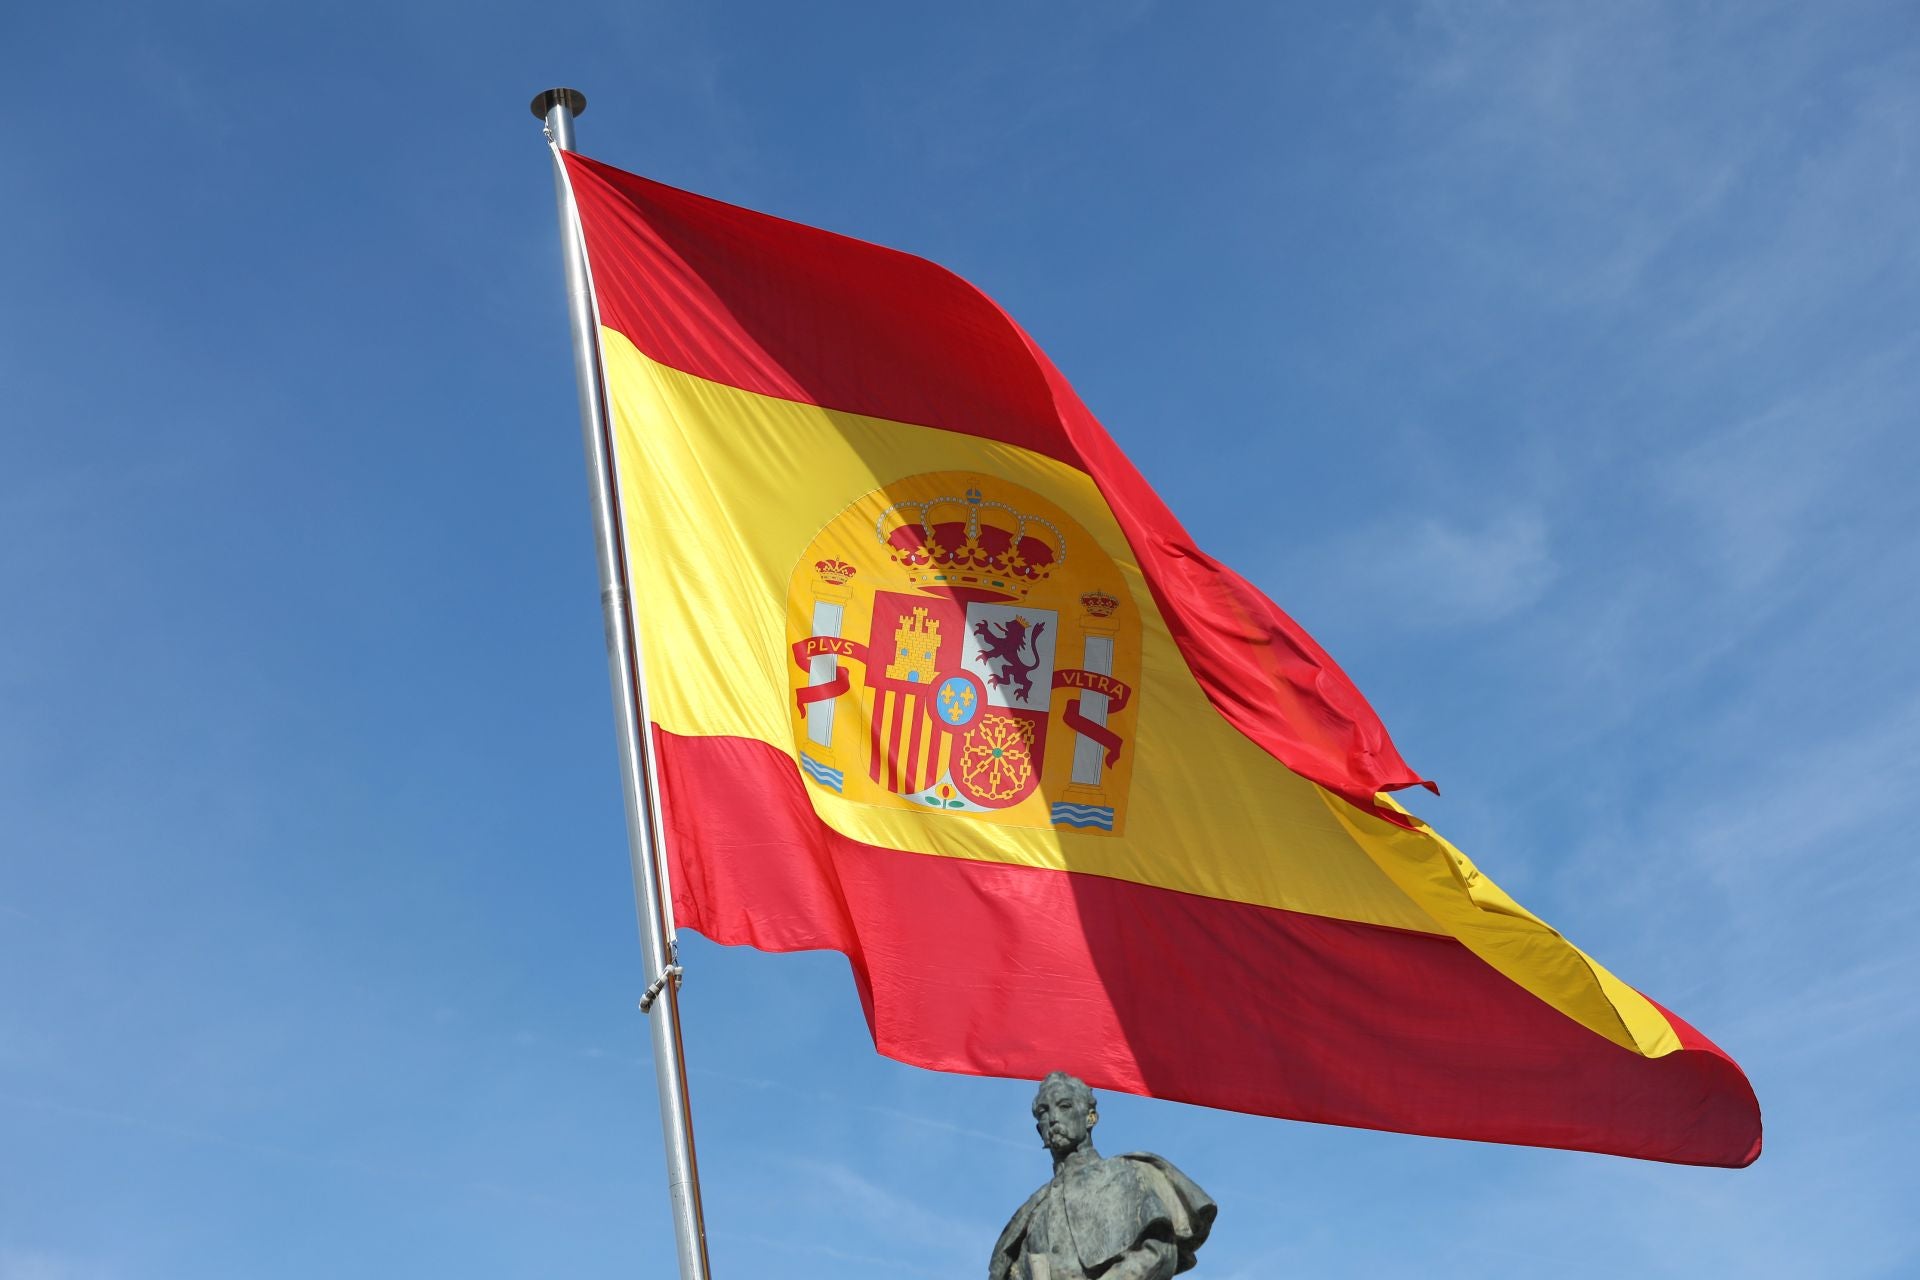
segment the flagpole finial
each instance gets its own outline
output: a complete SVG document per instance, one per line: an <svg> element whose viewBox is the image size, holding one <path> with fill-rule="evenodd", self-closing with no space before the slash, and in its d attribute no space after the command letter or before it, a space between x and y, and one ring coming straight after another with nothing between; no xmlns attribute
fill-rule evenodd
<svg viewBox="0 0 1920 1280"><path fill-rule="evenodd" d="M534 97L530 104L531 112L535 117L544 121L554 106L565 105L569 114L576 117L585 111L587 103L585 95L579 90L565 87L557 87L542 92Z"/></svg>

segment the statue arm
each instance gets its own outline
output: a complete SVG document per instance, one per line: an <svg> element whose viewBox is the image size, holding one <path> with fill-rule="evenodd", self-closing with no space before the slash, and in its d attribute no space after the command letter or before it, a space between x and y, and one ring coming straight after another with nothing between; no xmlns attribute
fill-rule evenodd
<svg viewBox="0 0 1920 1280"><path fill-rule="evenodd" d="M1044 1186L1034 1192L1013 1216L995 1244L989 1264L988 1274L989 1280L1026 1280L1024 1267L1016 1269L1015 1265L1020 1253L1020 1248L1035 1208L1046 1191Z"/></svg>
<svg viewBox="0 0 1920 1280"><path fill-rule="evenodd" d="M1155 1238L1146 1238L1128 1250L1101 1276L1101 1280L1170 1280L1175 1275L1178 1259L1177 1250L1171 1242Z"/></svg>

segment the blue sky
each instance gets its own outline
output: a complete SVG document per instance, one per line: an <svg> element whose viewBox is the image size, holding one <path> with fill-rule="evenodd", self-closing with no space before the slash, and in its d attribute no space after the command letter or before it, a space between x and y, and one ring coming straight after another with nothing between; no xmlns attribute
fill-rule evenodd
<svg viewBox="0 0 1920 1280"><path fill-rule="evenodd" d="M1202 1276L1896 1276L1916 1270L1916 895L1907 809L1920 754L1920 433L1920 21L1910 4L800 5L12 6L0 20L12 115L0 155L0 1278L667 1275L671 1255L646 1042L547 159L525 100L554 82L584 88L583 151L665 181L935 257L993 292L1042 342L1195 533L1308 625L1374 700L1410 761L1447 789L1417 807L1532 909L1724 1044L1749 1069L1768 1117L1768 1154L1742 1173L1322 1128L1115 1096L1103 1104L1104 1144L1169 1153L1224 1205ZM730 951L688 939L688 1047L717 1273L803 1279L977 1275L998 1226L1047 1168L1024 1113L1030 1085L921 1073L871 1053L843 959Z"/></svg>

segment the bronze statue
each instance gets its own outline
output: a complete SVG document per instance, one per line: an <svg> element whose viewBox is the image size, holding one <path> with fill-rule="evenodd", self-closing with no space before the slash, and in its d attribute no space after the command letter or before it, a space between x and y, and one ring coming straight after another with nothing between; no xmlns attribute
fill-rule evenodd
<svg viewBox="0 0 1920 1280"><path fill-rule="evenodd" d="M1195 1251L1206 1241L1218 1207L1201 1189L1164 1158L1139 1152L1104 1159L1094 1148L1090 1134L1099 1117L1093 1093L1083 1081L1056 1070L1040 1084L1032 1108L1039 1136L1053 1156L1054 1176L1021 1206L996 1242L989 1266L989 1280L1166 1280L1195 1266Z"/></svg>

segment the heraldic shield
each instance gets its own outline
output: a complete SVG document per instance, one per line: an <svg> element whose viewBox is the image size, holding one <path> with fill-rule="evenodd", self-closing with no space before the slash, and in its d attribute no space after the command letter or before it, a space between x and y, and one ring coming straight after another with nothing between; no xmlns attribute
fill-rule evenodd
<svg viewBox="0 0 1920 1280"><path fill-rule="evenodd" d="M1110 833L1122 827L1140 666L1140 620L1115 563L1089 534L1046 497L986 474L948 472L909 477L865 495L823 528L796 564L789 591L790 675L799 766L810 785L858 802L1021 826Z"/></svg>

